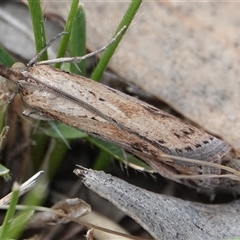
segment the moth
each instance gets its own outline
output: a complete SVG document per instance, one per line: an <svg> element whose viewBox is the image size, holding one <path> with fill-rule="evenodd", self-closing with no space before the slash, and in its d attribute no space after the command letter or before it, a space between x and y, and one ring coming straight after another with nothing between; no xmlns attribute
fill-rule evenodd
<svg viewBox="0 0 240 240"><path fill-rule="evenodd" d="M218 179L196 179L192 180L176 179L172 175L179 174L187 175L218 174L222 173L220 169L212 166L205 166L205 162L217 163L221 164L221 158L229 149L229 145L225 142L184 122L177 118L150 105L137 99L90 79L51 67L48 62L31 62L28 67L21 64L14 64L12 69L0 64L0 75L10 80L18 91L22 96L23 100L31 110L24 111L24 115L33 116L37 113L44 117L54 119L78 129L91 135L115 144L125 150L134 154L146 162L156 171L161 175L165 177L196 188L208 188L212 189L218 186ZM174 158L174 156L201 160L203 164L199 163L184 162ZM173 156L172 158L163 157L164 153Z"/></svg>

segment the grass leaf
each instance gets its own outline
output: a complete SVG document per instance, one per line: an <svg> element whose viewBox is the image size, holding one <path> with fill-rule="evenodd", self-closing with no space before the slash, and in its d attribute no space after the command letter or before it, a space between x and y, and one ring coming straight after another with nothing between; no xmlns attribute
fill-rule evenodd
<svg viewBox="0 0 240 240"><path fill-rule="evenodd" d="M57 55L57 59L58 58L65 56L65 55L69 41L69 40L71 33L73 25L77 11L79 3L79 0L73 0L72 3L68 17L67 21L64 28L64 32L68 33L64 35L63 35L60 43L59 50ZM61 63L58 63L54 65L56 68L60 68L61 67Z"/></svg>
<svg viewBox="0 0 240 240"><path fill-rule="evenodd" d="M5 65L6 66L11 67L14 63L14 61L7 51L1 46L0 47L0 63Z"/></svg>
<svg viewBox="0 0 240 240"><path fill-rule="evenodd" d="M44 21L40 3L40 0L28 0L28 4L31 18L32 19L32 23L35 41L36 53L39 53L46 45L46 37L45 32ZM49 59L48 58L47 51L45 51L38 59L40 61Z"/></svg>
<svg viewBox="0 0 240 240"><path fill-rule="evenodd" d="M86 53L86 21L85 14L84 10L82 6L79 6L74 20L69 43L70 56L84 56ZM80 74L84 76L86 76L86 61L84 60L76 64L77 68L74 63L70 65L70 70L72 73L79 74L79 69L81 70Z"/></svg>
<svg viewBox="0 0 240 240"><path fill-rule="evenodd" d="M140 0L132 0L131 4L130 4L128 9L118 27L114 35L115 36L124 26L128 27L123 32L116 40L116 41L111 44L104 53L99 62L97 66L91 76L91 80L92 79L96 81L99 81L110 60L113 55L123 36L127 29L130 25L133 19L136 14L138 9L140 6L142 1Z"/></svg>

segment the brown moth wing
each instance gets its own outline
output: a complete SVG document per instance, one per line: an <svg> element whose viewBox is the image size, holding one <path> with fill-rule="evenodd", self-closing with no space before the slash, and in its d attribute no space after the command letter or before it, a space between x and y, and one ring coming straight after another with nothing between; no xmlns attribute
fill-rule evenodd
<svg viewBox="0 0 240 240"><path fill-rule="evenodd" d="M220 174L220 170L215 168L188 163L178 160L161 158L163 153L175 156L178 156L212 162L220 163L222 157L229 148L228 144L194 127L183 122L177 118L141 101L101 84L86 78L59 70L46 65L38 65L24 70L14 69L8 70L8 78L16 82L20 83L20 92L22 93L24 101L32 108L37 109L44 114L88 133L114 143L122 148L135 154L144 160L163 176L170 178L172 173L186 174L191 175L210 173ZM196 186L208 187L211 183L213 188L218 183L217 179L212 181L204 180L199 181L195 180L191 183L188 179L185 184ZM75 98L69 98L69 95ZM71 100L71 103L65 99Z"/></svg>
<svg viewBox="0 0 240 240"><path fill-rule="evenodd" d="M133 132L147 142L160 149L165 153L185 157L199 159L207 159L212 160L217 159L224 154L228 146L226 143L194 127L183 122L177 118L143 102L106 86L83 77L81 77L55 69L49 66L44 65L28 68L31 75L45 83L52 85L62 90L62 91L71 90L70 94L93 106L97 109L103 109L104 115L108 116L115 120L118 125L122 128Z"/></svg>

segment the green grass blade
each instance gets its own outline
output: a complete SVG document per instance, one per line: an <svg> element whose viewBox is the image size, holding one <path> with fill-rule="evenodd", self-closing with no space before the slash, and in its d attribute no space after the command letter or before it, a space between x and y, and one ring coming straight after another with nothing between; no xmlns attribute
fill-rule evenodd
<svg viewBox="0 0 240 240"><path fill-rule="evenodd" d="M140 6L142 1L140 0L132 0L131 4L130 4L128 9L124 16L115 33L115 35L125 26L127 27L123 33L119 36L117 40L110 45L104 53L99 62L92 75L91 74L91 79L92 79L98 82L101 77L109 62L115 51L123 36L127 29L130 25L135 15L136 15L137 11Z"/></svg>
<svg viewBox="0 0 240 240"><path fill-rule="evenodd" d="M43 15L42 13L40 0L28 0L28 4L31 17L32 21L33 30L35 39L36 53L39 53L46 45L46 39L44 23ZM47 51L45 51L39 58L38 60L40 61L49 59L48 58Z"/></svg>
<svg viewBox="0 0 240 240"><path fill-rule="evenodd" d="M67 34L63 35L61 40L59 50L57 56L57 58L63 57L65 55L69 41L69 40L71 33L73 25L73 23L75 18L79 3L79 0L73 0L72 3L68 17L66 24L64 28L64 32L67 32ZM58 63L54 65L56 68L60 68L61 67L61 63Z"/></svg>
<svg viewBox="0 0 240 240"><path fill-rule="evenodd" d="M15 211L19 196L19 191L20 187L18 183L15 182L13 185L12 192L12 196L10 204L4 219L4 221L1 227L0 232L0 239L7 239L9 234L9 231L11 224L10 224L13 218Z"/></svg>
<svg viewBox="0 0 240 240"><path fill-rule="evenodd" d="M93 167L92 165L92 169L97 170L103 170L107 168L112 161L113 160L113 156L110 154L108 153L110 152L102 149L100 149L100 151L97 157L94 162Z"/></svg>
<svg viewBox="0 0 240 240"><path fill-rule="evenodd" d="M19 235L23 232L26 224L30 219L32 216L33 218L34 210L26 210L24 211L14 218L11 224L11 226L9 230L8 238L11 239L18 239Z"/></svg>
<svg viewBox="0 0 240 240"><path fill-rule="evenodd" d="M65 143L61 141L57 141L56 139L51 139L50 145L55 145L53 149L52 147L52 151L49 151L48 159L45 159L45 164L47 164L46 169L47 167L47 175L48 179L52 179L56 172L56 171L58 168L68 149L68 148Z"/></svg>
<svg viewBox="0 0 240 240"><path fill-rule="evenodd" d="M74 20L70 38L69 45L70 55L71 57L76 56L84 56L86 53L86 19L84 10L82 6L79 6ZM84 60L76 64L78 68L73 64L70 65L70 70L71 72L76 74L80 74L84 76L86 76L86 61ZM79 69L82 71L79 73Z"/></svg>
<svg viewBox="0 0 240 240"><path fill-rule="evenodd" d="M48 193L48 179L46 178L46 174L45 174L41 176L41 177L32 189L24 196L23 205L30 206L39 206L42 204L46 197Z"/></svg>
<svg viewBox="0 0 240 240"><path fill-rule="evenodd" d="M58 131L60 131L62 136L66 139L74 139L85 138L89 136L87 134L80 131L74 128L64 124L57 122L55 124L58 129ZM62 138L59 135L53 128L49 129L47 127L46 131L46 135L47 135L54 138Z"/></svg>
<svg viewBox="0 0 240 240"><path fill-rule="evenodd" d="M109 162L109 157L114 158L123 163L133 168L141 171L152 172L153 172L153 169L148 165L142 161L131 154L124 152L121 148L109 143L102 140L91 137L91 138L88 139L92 144L96 146L103 151L105 151L108 155L105 159L102 157L104 153L100 153L96 162L95 161L94 169L99 170L103 169Z"/></svg>
<svg viewBox="0 0 240 240"><path fill-rule="evenodd" d="M1 46L0 47L0 63L5 65L6 66L11 67L14 63L14 61L7 51Z"/></svg>
<svg viewBox="0 0 240 240"><path fill-rule="evenodd" d="M46 151L46 150L48 146L49 137L40 130L42 129L39 129L33 136L33 140L36 144L31 147L31 156L33 160L32 162L34 171L38 171L41 165L42 161L44 158Z"/></svg>

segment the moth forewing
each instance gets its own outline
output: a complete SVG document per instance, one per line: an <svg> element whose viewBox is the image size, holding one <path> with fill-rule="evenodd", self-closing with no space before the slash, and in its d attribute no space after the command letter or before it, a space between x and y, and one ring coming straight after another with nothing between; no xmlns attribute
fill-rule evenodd
<svg viewBox="0 0 240 240"><path fill-rule="evenodd" d="M186 174L191 175L209 173L220 174L220 170L216 168L203 166L191 163L184 163L178 160L162 158L162 154L169 154L173 156L178 156L197 159L205 161L221 163L221 158L229 148L228 144L183 122L177 118L154 107L118 91L89 79L53 68L47 65L39 65L30 67L18 69L14 68L3 71L0 67L0 74L7 77L19 86L19 91L22 95L24 100L30 107L39 111L45 116L51 117L71 126L95 136L113 143L128 151L133 153L145 161L163 176L170 178L172 173ZM203 181L194 180L194 186L208 187L210 186ZM216 185L218 181L212 181L212 188ZM186 184L191 185L189 180Z"/></svg>
<svg viewBox="0 0 240 240"><path fill-rule="evenodd" d="M33 78L37 80L37 84L41 82L49 86L59 89L63 94L63 99L66 95L64 93L69 93L78 100L85 103L89 106L88 110L100 116L106 120L111 122L121 129L132 133L166 153L187 157L204 159L217 157L215 153L224 151L226 143L206 133L201 131L194 127L183 122L177 118L154 107L118 91L101 84L80 76L64 72L49 66L36 66L28 69L28 71Z"/></svg>
<svg viewBox="0 0 240 240"><path fill-rule="evenodd" d="M23 100L32 108L37 109L44 114L88 133L114 143L126 150L132 152L144 160L164 176L168 175L173 169L164 168L162 164L174 167L176 171L185 174L220 173L220 169L199 166L191 163L187 164L177 160L171 161L161 157L163 153L172 155L198 159L213 162L220 163L222 157L226 152L229 147L226 143L181 121L175 117L141 101L106 86L83 77L55 69L47 65L32 66L22 73L26 79L26 84L24 84L25 79L21 81Z"/></svg>

